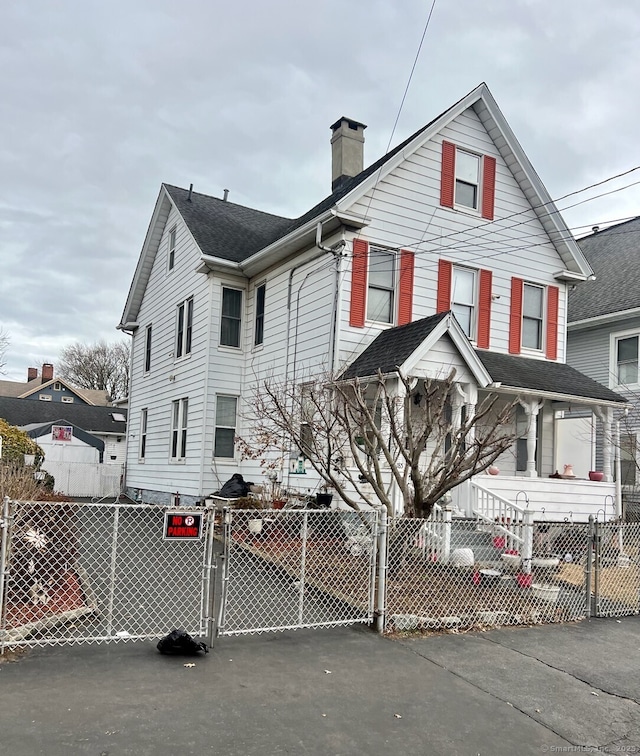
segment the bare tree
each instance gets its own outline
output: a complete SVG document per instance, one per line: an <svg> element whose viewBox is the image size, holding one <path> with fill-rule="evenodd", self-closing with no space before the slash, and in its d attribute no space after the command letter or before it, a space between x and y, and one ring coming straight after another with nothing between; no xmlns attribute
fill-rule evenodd
<svg viewBox="0 0 640 756"><path fill-rule="evenodd" d="M109 343L102 341L92 344L75 343L63 349L58 360L57 371L59 376L68 380L80 388L100 390L106 391L113 400L128 396L129 384L129 358L130 346L128 341Z"/></svg>
<svg viewBox="0 0 640 756"><path fill-rule="evenodd" d="M5 357L10 341L9 336L4 329L0 328L0 374L5 374L4 366L6 365L6 361Z"/></svg>
<svg viewBox="0 0 640 756"><path fill-rule="evenodd" d="M257 387L252 397L248 436L237 440L244 456L260 460L266 465L276 466L289 456L292 447L300 450L325 483L335 489L342 500L357 510L362 501L374 506L384 505L393 515L394 490L400 491L406 515L424 517L430 514L436 502L451 489L489 467L515 440L511 418L514 405L499 403L497 395L491 395L466 416L452 373L442 380L416 380L400 376L392 378L379 374L367 381L341 381L331 377L317 378L305 384L279 383L268 379Z"/></svg>

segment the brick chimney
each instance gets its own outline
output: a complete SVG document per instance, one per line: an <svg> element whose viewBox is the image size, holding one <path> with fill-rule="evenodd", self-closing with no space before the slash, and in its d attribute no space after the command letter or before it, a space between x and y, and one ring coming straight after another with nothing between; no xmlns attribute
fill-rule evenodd
<svg viewBox="0 0 640 756"><path fill-rule="evenodd" d="M331 142L332 148L332 191L338 189L345 180L358 174L363 170L364 162L364 130L367 126L344 116L331 126L332 134Z"/></svg>
<svg viewBox="0 0 640 756"><path fill-rule="evenodd" d="M37 379L38 375L38 371L37 368L29 367L27 377L27 381L31 381Z"/></svg>
<svg viewBox="0 0 640 756"><path fill-rule="evenodd" d="M53 379L54 368L53 364L47 363L42 364L42 382L43 384Z"/></svg>

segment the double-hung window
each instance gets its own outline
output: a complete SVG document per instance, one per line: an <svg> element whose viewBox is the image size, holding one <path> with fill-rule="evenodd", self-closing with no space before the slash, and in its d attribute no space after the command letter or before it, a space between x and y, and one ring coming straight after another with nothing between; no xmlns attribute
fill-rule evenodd
<svg viewBox="0 0 640 756"><path fill-rule="evenodd" d="M395 264L395 253L372 247L369 252L369 264L367 302L367 320L386 323L394 323Z"/></svg>
<svg viewBox="0 0 640 756"><path fill-rule="evenodd" d="M455 170L455 204L478 211L479 207L480 167L480 156L459 149L456 151Z"/></svg>
<svg viewBox="0 0 640 756"><path fill-rule="evenodd" d="M150 324L146 327L145 334L145 349L144 368L144 372L147 373L150 371L151 363L151 349L152 329L152 325Z"/></svg>
<svg viewBox="0 0 640 756"><path fill-rule="evenodd" d="M536 285L525 283L523 289L522 322L522 347L528 349L539 350L543 350L544 299L545 301L545 292L543 287Z"/></svg>
<svg viewBox="0 0 640 756"><path fill-rule="evenodd" d="M146 454L147 432L148 412L148 408L141 409L140 426L139 451L139 459L144 461Z"/></svg>
<svg viewBox="0 0 640 756"><path fill-rule="evenodd" d="M266 293L266 284L262 284L255 289L255 324L254 345L257 346L263 344L264 338L265 297Z"/></svg>
<svg viewBox="0 0 640 756"><path fill-rule="evenodd" d="M458 322L468 338L475 338L475 316L477 283L476 282L476 271L470 269L457 267L454 266L452 270L451 299L451 308Z"/></svg>
<svg viewBox="0 0 640 756"><path fill-rule="evenodd" d="M631 335L623 337L617 337L615 340L615 372L617 385L627 386L631 385L634 386L639 383L638 359L639 353L638 335Z"/></svg>
<svg viewBox="0 0 640 756"><path fill-rule="evenodd" d="M168 269L171 270L174 268L175 262L176 238L176 228L175 226L169 231L168 252Z"/></svg>
<svg viewBox="0 0 640 756"><path fill-rule="evenodd" d="M181 461L185 459L186 455L188 403L188 398L183 398L172 402L171 441L171 452L170 457L172 461Z"/></svg>
<svg viewBox="0 0 640 756"><path fill-rule="evenodd" d="M221 322L220 345L239 348L241 344L242 302L242 291L237 289L223 287L222 292L222 301Z"/></svg>
<svg viewBox="0 0 640 756"><path fill-rule="evenodd" d="M176 359L191 354L192 340L193 314L193 296L178 305L177 312L176 341Z"/></svg>
<svg viewBox="0 0 640 756"><path fill-rule="evenodd" d="M236 429L237 403L237 397L230 396L218 395L216 398L216 411L214 445L214 457L223 458L234 458L234 449Z"/></svg>

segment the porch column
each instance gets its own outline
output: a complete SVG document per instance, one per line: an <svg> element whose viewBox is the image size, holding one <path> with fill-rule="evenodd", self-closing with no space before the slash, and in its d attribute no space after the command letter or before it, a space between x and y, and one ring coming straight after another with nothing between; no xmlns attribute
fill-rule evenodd
<svg viewBox="0 0 640 756"><path fill-rule="evenodd" d="M475 416L477 401L477 386L474 384L467 384L466 389L466 396L467 400L466 405L466 420L467 422ZM470 448L474 443L476 435L476 428L475 423L469 430L467 437L467 448Z"/></svg>
<svg viewBox="0 0 640 756"><path fill-rule="evenodd" d="M465 402L466 396L461 384L454 383L451 398L452 415L451 428L452 436L456 435L460 429L461 425L462 408Z"/></svg>
<svg viewBox="0 0 640 756"><path fill-rule="evenodd" d="M610 483L613 479L612 472L612 456L613 444L612 425L613 421L612 416L612 409L609 407L595 407L595 414L602 423L603 427L603 480Z"/></svg>
<svg viewBox="0 0 640 756"><path fill-rule="evenodd" d="M537 477L538 473L536 469L537 420L538 414L544 403L544 400L531 399L525 400L519 398L518 401L524 410L527 417L527 433L526 440L527 460L525 476L530 477Z"/></svg>

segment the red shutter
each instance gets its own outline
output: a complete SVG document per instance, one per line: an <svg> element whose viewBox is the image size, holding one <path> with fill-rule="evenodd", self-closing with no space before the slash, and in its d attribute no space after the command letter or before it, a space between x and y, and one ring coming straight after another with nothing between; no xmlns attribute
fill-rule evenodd
<svg viewBox="0 0 640 756"><path fill-rule="evenodd" d="M546 357L550 360L557 360L558 330L559 288L554 286L549 286L547 292L547 323L546 346Z"/></svg>
<svg viewBox="0 0 640 756"><path fill-rule="evenodd" d="M479 273L480 277L479 282L479 296L478 317L477 344L478 348L488 349L490 345L491 307L492 301L492 271L482 269Z"/></svg>
<svg viewBox="0 0 640 756"><path fill-rule="evenodd" d="M522 309L523 301L523 289L524 283L522 279L513 277L511 283L510 323L509 332L509 352L512 354L519 354L521 350Z"/></svg>
<svg viewBox="0 0 640 756"><path fill-rule="evenodd" d="M455 145L443 140L442 145L441 191L441 197L440 202L442 206L453 208L454 204L455 172Z"/></svg>
<svg viewBox="0 0 640 756"><path fill-rule="evenodd" d="M438 261L438 279L436 313L449 311L451 308L451 294L452 272L452 263L442 259Z"/></svg>
<svg viewBox="0 0 640 756"><path fill-rule="evenodd" d="M363 328L365 323L368 256L368 242L361 239L354 239L353 244L352 277L351 286L350 319L350 326Z"/></svg>
<svg viewBox="0 0 640 756"><path fill-rule="evenodd" d="M414 252L407 250L401 250L400 259L399 303L398 308L398 325L403 325L412 321L412 310L414 279Z"/></svg>
<svg viewBox="0 0 640 756"><path fill-rule="evenodd" d="M489 156L484 156L483 163L482 198L482 217L489 220L494 220L495 183L496 169L496 159Z"/></svg>

